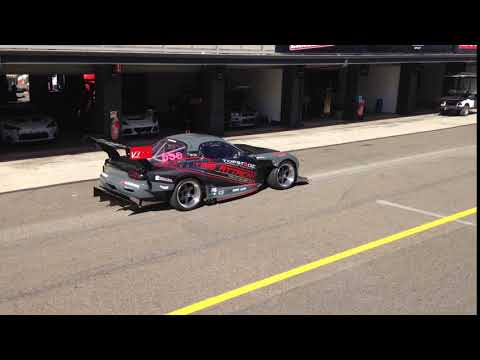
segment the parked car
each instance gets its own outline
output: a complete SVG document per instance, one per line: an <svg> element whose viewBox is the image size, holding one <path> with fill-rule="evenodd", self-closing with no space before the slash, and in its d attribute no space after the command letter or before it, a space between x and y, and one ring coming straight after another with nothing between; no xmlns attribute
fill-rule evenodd
<svg viewBox="0 0 480 360"><path fill-rule="evenodd" d="M179 211L187 211L195 209L205 203L215 203L254 193L266 186L279 190L289 189L299 182L304 182L308 180L299 176L299 160L290 153L238 144L233 145L219 137L191 133L171 136L163 139L151 146L131 147L99 139L91 138L110 156L105 162L98 183L94 188L94 196L99 197L101 201L112 200L139 208L146 204L160 202L166 202ZM121 156L116 149L125 149L127 155Z"/></svg>
<svg viewBox="0 0 480 360"><path fill-rule="evenodd" d="M246 106L233 106L229 118L228 127L232 128L247 127L251 127L256 125L259 117L259 113L249 106L245 105Z"/></svg>
<svg viewBox="0 0 480 360"><path fill-rule="evenodd" d="M156 111L152 108L147 108L144 113L138 114L125 114L121 115L121 128L122 136L149 135L159 134L159 126L158 119L156 115Z"/></svg>
<svg viewBox="0 0 480 360"><path fill-rule="evenodd" d="M10 143L21 143L41 141L51 141L56 139L59 131L57 123L54 118L39 111L34 107L28 104L19 104L15 106L8 106L0 109L0 137L3 142Z"/></svg>
<svg viewBox="0 0 480 360"><path fill-rule="evenodd" d="M477 108L477 95L476 74L463 72L455 75L447 76L448 85L447 86L449 94L441 99L440 110L441 114L453 113L465 116L469 114L471 110Z"/></svg>
<svg viewBox="0 0 480 360"><path fill-rule="evenodd" d="M250 85L237 85L228 92L226 98L226 113L225 124L227 128L236 128L251 127L256 125L258 120L259 114L248 102L250 89L251 89Z"/></svg>

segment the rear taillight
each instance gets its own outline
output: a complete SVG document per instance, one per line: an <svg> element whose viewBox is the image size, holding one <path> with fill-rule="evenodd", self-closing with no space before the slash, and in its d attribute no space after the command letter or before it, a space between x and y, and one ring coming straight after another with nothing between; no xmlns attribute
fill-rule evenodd
<svg viewBox="0 0 480 360"><path fill-rule="evenodd" d="M144 174L143 174L138 171L134 170L130 170L128 173L128 176L133 179L138 180L144 180L145 178Z"/></svg>

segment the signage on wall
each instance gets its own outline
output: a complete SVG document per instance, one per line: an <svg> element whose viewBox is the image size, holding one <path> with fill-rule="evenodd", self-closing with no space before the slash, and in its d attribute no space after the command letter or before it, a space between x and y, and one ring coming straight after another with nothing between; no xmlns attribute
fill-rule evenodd
<svg viewBox="0 0 480 360"><path fill-rule="evenodd" d="M456 48L456 52L461 53L473 53L477 51L477 45L457 45Z"/></svg>
<svg viewBox="0 0 480 360"><path fill-rule="evenodd" d="M114 64L112 70L113 74L121 74L123 69L123 68L122 64Z"/></svg>
<svg viewBox="0 0 480 360"><path fill-rule="evenodd" d="M454 51L454 45L287 45L276 45L276 52L299 53L342 53L349 54L372 53L450 53ZM473 46L471 45L461 45L464 46Z"/></svg>
<svg viewBox="0 0 480 360"><path fill-rule="evenodd" d="M297 51L309 49L314 49L332 47L336 45L289 45L289 50L292 51Z"/></svg>

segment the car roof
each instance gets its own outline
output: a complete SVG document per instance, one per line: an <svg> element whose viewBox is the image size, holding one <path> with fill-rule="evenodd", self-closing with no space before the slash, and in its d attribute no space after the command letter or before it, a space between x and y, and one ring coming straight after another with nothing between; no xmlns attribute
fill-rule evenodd
<svg viewBox="0 0 480 360"><path fill-rule="evenodd" d="M180 141L186 144L188 148L188 151L198 151L199 146L204 142L217 141L226 142L225 140L219 137L205 134L189 133L184 133L182 134L178 134L166 137L169 139Z"/></svg>

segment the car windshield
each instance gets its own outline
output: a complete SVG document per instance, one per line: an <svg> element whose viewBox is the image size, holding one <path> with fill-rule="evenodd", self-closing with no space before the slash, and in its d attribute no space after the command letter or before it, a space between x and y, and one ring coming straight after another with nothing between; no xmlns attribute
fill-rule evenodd
<svg viewBox="0 0 480 360"><path fill-rule="evenodd" d="M175 161L182 160L186 155L187 146L182 142L175 140L166 138L159 141L153 145L152 152L152 157L149 161L155 166L161 166L167 163Z"/></svg>

